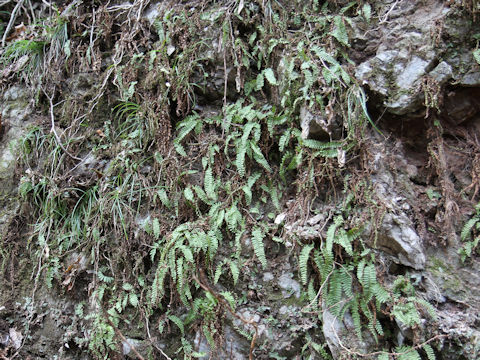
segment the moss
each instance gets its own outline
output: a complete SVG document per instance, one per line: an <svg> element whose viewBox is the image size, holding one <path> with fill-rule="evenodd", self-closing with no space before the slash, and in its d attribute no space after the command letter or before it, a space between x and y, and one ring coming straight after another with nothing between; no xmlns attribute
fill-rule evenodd
<svg viewBox="0 0 480 360"><path fill-rule="evenodd" d="M462 281L461 277L457 275L458 270L453 267L454 266L448 264L441 259L437 257L432 257L430 260L430 266L428 266L428 270L436 277L442 280L440 283L445 293L453 293L457 295L464 294L466 290L466 284Z"/></svg>

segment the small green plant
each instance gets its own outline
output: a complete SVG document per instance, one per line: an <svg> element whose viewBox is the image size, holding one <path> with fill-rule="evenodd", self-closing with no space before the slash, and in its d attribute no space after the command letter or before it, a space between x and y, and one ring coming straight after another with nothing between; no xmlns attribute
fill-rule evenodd
<svg viewBox="0 0 480 360"><path fill-rule="evenodd" d="M480 239L480 203L475 206L475 214L465 224L462 229L461 234L461 239L464 243L462 247L458 251L463 262L468 258L472 256L477 250Z"/></svg>
<svg viewBox="0 0 480 360"><path fill-rule="evenodd" d="M5 66L11 64L18 62L23 62L17 66L20 68L24 68L25 73L32 75L35 71L39 71L43 66L44 57L47 43L45 41L27 40L18 40L11 43L6 47L4 52L0 58L0 63Z"/></svg>

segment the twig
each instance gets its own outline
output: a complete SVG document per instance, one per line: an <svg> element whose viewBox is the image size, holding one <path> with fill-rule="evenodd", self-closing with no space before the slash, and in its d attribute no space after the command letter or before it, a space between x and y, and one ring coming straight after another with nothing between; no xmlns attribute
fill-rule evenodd
<svg viewBox="0 0 480 360"><path fill-rule="evenodd" d="M314 299L301 310L303 313L306 309L310 308L319 297L324 287L327 283L329 278L333 273L333 269L327 276L323 282Z"/></svg>
<svg viewBox="0 0 480 360"><path fill-rule="evenodd" d="M395 2L383 17L379 24L383 24L383 23L387 22L388 18L388 17L393 10L400 1L403 1L401 0L396 0Z"/></svg>
<svg viewBox="0 0 480 360"><path fill-rule="evenodd" d="M8 24L6 29L3 35L2 40L2 47L6 46L5 45L6 38L12 27L16 19L17 13L20 8L23 4L24 0L19 0L17 4L13 10Z"/></svg>
<svg viewBox="0 0 480 360"><path fill-rule="evenodd" d="M113 323L110 319L107 312L102 308L105 317L110 326L113 328L117 335L121 338L123 342L127 343L130 348L135 354L139 360L145 360L141 354L137 351L135 347L122 333Z"/></svg>
<svg viewBox="0 0 480 360"><path fill-rule="evenodd" d="M147 318L145 315L146 325L147 334L152 345L168 360L172 360L160 347L155 344L151 337L148 320L148 316Z"/></svg>
<svg viewBox="0 0 480 360"><path fill-rule="evenodd" d="M193 274L194 280L198 283L201 288L210 293L216 298L218 302L222 304L233 316L243 322L244 324L253 326L255 330L255 333L252 338L250 346L249 360L253 360L253 351L255 346L255 342L258 335L258 329L257 325L254 320L247 320L241 316L237 314L227 301L226 301L221 297L212 289L207 285L206 280L204 284L199 280L195 274ZM201 268L199 271L201 278L205 279L204 271Z"/></svg>
<svg viewBox="0 0 480 360"><path fill-rule="evenodd" d="M2 0L4 1L0 1L0 7L1 7L11 2L11 0Z"/></svg>
<svg viewBox="0 0 480 360"><path fill-rule="evenodd" d="M84 160L80 158L73 155L64 147L60 138L56 131L55 126L54 110L53 99L53 95L49 96L43 88L42 89L43 93L45 94L49 101L50 105L51 128L50 132L51 131L54 135L60 148L69 156L73 159L77 160L78 161L82 161Z"/></svg>

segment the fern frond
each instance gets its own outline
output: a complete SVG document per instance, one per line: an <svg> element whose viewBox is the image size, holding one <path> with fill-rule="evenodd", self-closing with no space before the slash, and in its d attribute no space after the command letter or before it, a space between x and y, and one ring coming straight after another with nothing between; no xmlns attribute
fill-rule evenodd
<svg viewBox="0 0 480 360"><path fill-rule="evenodd" d="M260 148L256 144L251 141L250 142L250 147L253 151L253 156L257 163L263 167L263 168L269 172L273 171L272 170L266 159L262 153Z"/></svg>
<svg viewBox="0 0 480 360"><path fill-rule="evenodd" d="M289 141L291 136L291 130L289 129L287 129L282 135L279 140L279 151L282 152L283 152L286 146L288 146Z"/></svg>
<svg viewBox="0 0 480 360"><path fill-rule="evenodd" d="M184 195L186 200L192 203L194 203L194 195L192 189L189 187L188 187L184 189Z"/></svg>
<svg viewBox="0 0 480 360"><path fill-rule="evenodd" d="M211 205L213 204L213 201L208 198L206 193L205 192L200 186L196 185L194 185L193 188L194 191L197 196L200 200L206 204Z"/></svg>
<svg viewBox="0 0 480 360"><path fill-rule="evenodd" d="M184 256L184 257L188 262L193 263L194 261L193 253L192 252L189 247L186 246L182 244L183 245L179 245L178 247L182 252Z"/></svg>
<svg viewBox="0 0 480 360"><path fill-rule="evenodd" d="M222 269L224 262L222 262L218 264L214 274L214 284L217 284L221 275L222 275Z"/></svg>
<svg viewBox="0 0 480 360"><path fill-rule="evenodd" d="M182 156L183 157L187 157L187 153L186 153L184 148L180 143L174 142L174 147L178 154Z"/></svg>
<svg viewBox="0 0 480 360"><path fill-rule="evenodd" d="M342 143L340 142L322 142L317 140L311 139L304 139L302 144L306 147L317 150L319 150L336 149L342 147Z"/></svg>
<svg viewBox="0 0 480 360"><path fill-rule="evenodd" d="M174 315L167 315L168 319L173 322L173 323L177 325L177 326L180 330L183 336L185 333L184 325L181 319Z"/></svg>
<svg viewBox="0 0 480 360"><path fill-rule="evenodd" d="M199 119L198 115L194 114L196 115L189 116L184 120L178 124L177 129L180 129L179 133L175 139L176 142L179 143L197 126L200 120Z"/></svg>
<svg viewBox="0 0 480 360"><path fill-rule="evenodd" d="M307 267L310 254L310 253L314 247L314 245L310 244L305 246L304 246L300 254L299 259L299 267L301 278L302 283L305 285L307 284L307 279L308 267Z"/></svg>
<svg viewBox="0 0 480 360"><path fill-rule="evenodd" d="M436 360L436 357L433 348L428 344L426 344L422 347L425 352L427 356L428 360Z"/></svg>
<svg viewBox="0 0 480 360"><path fill-rule="evenodd" d="M400 346L396 348L395 352L400 353L397 358L399 360L421 360L421 358L418 352L414 349L410 347L406 346Z"/></svg>
<svg viewBox="0 0 480 360"><path fill-rule="evenodd" d="M265 77L271 85L277 85L277 81L275 77L274 72L271 68L268 68L264 70L263 73Z"/></svg>
<svg viewBox="0 0 480 360"><path fill-rule="evenodd" d="M472 228L474 227L477 222L480 222L480 219L476 216L467 221L467 222L463 227L461 233L461 240L464 241L470 236Z"/></svg>
<svg viewBox="0 0 480 360"><path fill-rule="evenodd" d="M433 320L436 320L437 319L437 315L435 307L427 301L421 298L417 297L412 297L414 298L408 298L410 299L418 304L422 305L427 311L430 316L431 316Z"/></svg>
<svg viewBox="0 0 480 360"><path fill-rule="evenodd" d="M154 218L152 222L152 226L154 237L158 240L161 234L160 228L160 224L158 219L156 218Z"/></svg>
<svg viewBox="0 0 480 360"><path fill-rule="evenodd" d="M342 246L347 253L348 255L353 256L353 250L351 242L346 231L342 228L340 228L335 239L335 243L336 243Z"/></svg>
<svg viewBox="0 0 480 360"><path fill-rule="evenodd" d="M263 240L264 234L262 230L258 227L257 227L252 231L252 235L251 239L255 254L264 269L267 267L267 262L264 249Z"/></svg>
<svg viewBox="0 0 480 360"><path fill-rule="evenodd" d="M208 255L211 260L216 255L219 244L219 242L221 238L221 233L215 229L211 229L208 233L206 238L208 245Z"/></svg>
<svg viewBox="0 0 480 360"><path fill-rule="evenodd" d="M258 91L262 89L264 85L264 74L265 73L261 72L257 75L256 79L255 90Z"/></svg>
<svg viewBox="0 0 480 360"><path fill-rule="evenodd" d="M236 263L232 261L229 261L230 271L231 272L234 284L235 286L238 281L240 273L239 269Z"/></svg>
<svg viewBox="0 0 480 360"><path fill-rule="evenodd" d="M161 202L165 207L170 208L171 208L171 203L168 197L167 193L165 189L159 189L157 192L157 196L158 196Z"/></svg>
<svg viewBox="0 0 480 360"><path fill-rule="evenodd" d="M213 200L216 201L217 197L215 190L215 180L213 176L211 167L208 167L206 171L205 170L204 185L205 191L208 197Z"/></svg>
<svg viewBox="0 0 480 360"><path fill-rule="evenodd" d="M233 310L235 310L236 306L236 302L234 297L233 297L232 293L228 291L225 291L220 293L220 295L222 295L228 303Z"/></svg>

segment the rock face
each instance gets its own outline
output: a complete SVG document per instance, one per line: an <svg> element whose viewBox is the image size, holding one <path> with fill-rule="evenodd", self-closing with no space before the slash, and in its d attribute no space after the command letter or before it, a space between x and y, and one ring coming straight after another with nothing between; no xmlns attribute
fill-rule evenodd
<svg viewBox="0 0 480 360"><path fill-rule="evenodd" d="M414 229L412 222L404 213L394 215L388 212L384 217L382 222L380 234L375 245L381 250L397 258L400 263L418 270L424 270L426 258L422 248L423 248L420 238Z"/></svg>
<svg viewBox="0 0 480 360"><path fill-rule="evenodd" d="M357 43L375 43L376 55L359 64L356 70L356 78L382 98L386 110L397 115L403 115L420 110L425 102L425 93L426 79L430 78L435 81L435 86L442 86L451 79L462 86L479 86L480 72L478 66L473 58L472 51L465 42L468 38L470 32L477 28L467 19L457 19L458 9L442 1L427 0L421 3L414 1L390 1L378 7L378 11L383 14L377 28L366 32L366 38L362 39L364 32L359 32ZM455 53L450 49L455 46ZM448 39L445 43L442 39Z"/></svg>
<svg viewBox="0 0 480 360"><path fill-rule="evenodd" d="M480 215L474 207L480 200L480 66L478 62L479 14L478 2L427 0L293 2L244 0L227 2L138 0L124 3L70 2L76 19L67 11L41 28L31 23L26 31L18 20L52 13L47 3L32 3L26 14L21 11L7 42L42 46L41 52L18 56L8 48L0 48L0 65L12 61L0 74L0 236L0 358L9 358L18 351L21 358L97 359L106 358L143 358L263 359L346 358L355 353L418 351L424 356L432 350L440 360L480 358L480 273L477 244ZM30 87L29 74L13 74L12 69L23 70L37 54L42 59L45 76L41 92ZM0 11L0 38L14 8L6 1L7 11ZM340 299L333 306L325 300L329 294ZM72 37L59 43L62 28ZM61 135L61 145L52 130L52 121ZM52 1L62 12L65 2ZM369 93L367 102L357 94Z"/></svg>

